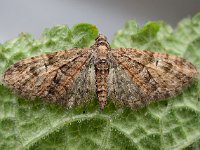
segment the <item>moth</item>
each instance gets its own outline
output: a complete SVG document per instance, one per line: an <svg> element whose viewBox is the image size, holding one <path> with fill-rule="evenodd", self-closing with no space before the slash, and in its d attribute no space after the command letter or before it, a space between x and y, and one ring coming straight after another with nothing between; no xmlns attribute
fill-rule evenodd
<svg viewBox="0 0 200 150"><path fill-rule="evenodd" d="M94 43L90 48L75 48L42 55L25 59L13 64L10 68L6 70L3 79L4 83L21 95L25 97L32 98L38 97L45 101L58 103L70 108L84 103L88 102L91 97L97 97L101 109L103 110L107 103L107 99L110 98L114 103L132 108L143 106L153 101L157 101L163 99L174 96L181 91L184 87L188 86L198 73L194 65L182 58L176 56L131 48L111 48L105 36L101 34L99 34Z"/></svg>

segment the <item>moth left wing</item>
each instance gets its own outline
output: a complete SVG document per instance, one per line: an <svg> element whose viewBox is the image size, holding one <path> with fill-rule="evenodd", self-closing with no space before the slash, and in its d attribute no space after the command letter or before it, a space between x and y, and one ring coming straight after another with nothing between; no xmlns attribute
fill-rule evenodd
<svg viewBox="0 0 200 150"><path fill-rule="evenodd" d="M125 105L132 108L144 105L152 101L158 100L173 96L180 92L184 87L188 85L197 74L196 68L189 62L184 59L180 58L176 56L154 52L149 51L145 51L129 48L117 48L111 50L110 55L110 59L111 65L109 79L109 93L110 97L118 103Z"/></svg>
<svg viewBox="0 0 200 150"><path fill-rule="evenodd" d="M23 96L31 98L37 97L41 98L46 101L60 103L66 105L67 107L71 107L87 101L91 93L95 94L95 84L93 60L92 54L92 50L88 48L81 49L77 48L68 50L60 51L44 55L34 57L22 60L18 62L13 65L5 72L4 77L4 82L18 93Z"/></svg>

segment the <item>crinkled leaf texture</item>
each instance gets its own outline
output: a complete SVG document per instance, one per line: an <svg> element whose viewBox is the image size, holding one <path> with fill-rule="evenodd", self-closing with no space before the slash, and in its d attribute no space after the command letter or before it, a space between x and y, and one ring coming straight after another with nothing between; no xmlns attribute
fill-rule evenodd
<svg viewBox="0 0 200 150"><path fill-rule="evenodd" d="M40 100L31 101L20 97L4 86L0 84L0 149L59 149L142 149L180 149L184 148L197 149L200 141L200 99L199 82L196 82L177 96L168 100L157 102L136 110L132 110L127 108L116 108L110 100L104 111L100 111L96 98L91 103L72 109L67 109L55 104L49 104L45 103ZM178 55L186 58L192 62L199 68L200 58L200 20L200 14L196 14L192 19L188 18L181 21L175 31L168 25L162 22L149 22L140 28L135 21L130 21L126 23L125 27L116 33L112 43L112 47L132 47L170 53ZM0 45L0 73L1 77L7 67L20 59L45 53L76 47L89 47L93 42L98 33L98 29L95 26L87 24L78 24L71 29L61 25L45 30L41 38L37 40L33 39L29 34L23 33L17 38Z"/></svg>

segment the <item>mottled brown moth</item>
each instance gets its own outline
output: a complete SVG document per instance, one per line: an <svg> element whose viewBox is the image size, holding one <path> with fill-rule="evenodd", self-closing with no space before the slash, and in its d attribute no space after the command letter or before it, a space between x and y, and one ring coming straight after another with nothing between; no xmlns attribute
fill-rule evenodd
<svg viewBox="0 0 200 150"><path fill-rule="evenodd" d="M108 97L116 103L133 108L144 105L152 101L155 101L173 96L180 92L185 87L190 84L197 74L197 70L193 64L182 58L176 56L149 51L144 51L132 48L110 48L109 44L105 36L100 34L96 39L96 43L89 48L73 48L69 50L65 50L52 53L29 58L20 61L12 65L4 74L3 82L21 95L29 98L38 97L46 101L51 102L59 103L68 107L71 107L85 103L89 100L91 95L96 95L101 109L103 109L106 105Z"/></svg>

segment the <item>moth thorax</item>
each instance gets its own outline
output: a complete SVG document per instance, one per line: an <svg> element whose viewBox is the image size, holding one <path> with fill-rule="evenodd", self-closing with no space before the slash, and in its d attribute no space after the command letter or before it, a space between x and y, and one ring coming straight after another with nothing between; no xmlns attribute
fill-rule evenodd
<svg viewBox="0 0 200 150"><path fill-rule="evenodd" d="M101 60L106 60L108 56L108 48L104 45L100 45L99 47L98 45L97 52L97 58Z"/></svg>
<svg viewBox="0 0 200 150"><path fill-rule="evenodd" d="M104 70L109 70L109 64L106 59L102 59L98 61L99 62L95 64L96 71L97 70L99 71Z"/></svg>

